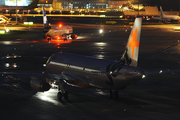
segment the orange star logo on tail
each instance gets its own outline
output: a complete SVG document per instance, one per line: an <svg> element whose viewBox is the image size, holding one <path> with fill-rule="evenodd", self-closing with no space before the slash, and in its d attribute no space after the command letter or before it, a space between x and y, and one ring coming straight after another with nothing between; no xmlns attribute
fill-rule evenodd
<svg viewBox="0 0 180 120"><path fill-rule="evenodd" d="M135 47L139 47L139 43L136 38L137 34L138 27L137 26L134 33L132 29L131 36L131 38L129 43L128 46L132 48L132 59L133 59Z"/></svg>

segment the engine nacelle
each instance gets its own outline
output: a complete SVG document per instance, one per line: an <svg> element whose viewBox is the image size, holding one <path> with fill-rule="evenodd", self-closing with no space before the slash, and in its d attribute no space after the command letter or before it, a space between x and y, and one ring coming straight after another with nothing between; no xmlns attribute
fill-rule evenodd
<svg viewBox="0 0 180 120"><path fill-rule="evenodd" d="M72 34L71 37L72 39L76 39L78 37L77 34Z"/></svg>
<svg viewBox="0 0 180 120"><path fill-rule="evenodd" d="M32 89L37 91L40 92L48 91L51 87L49 84L49 83L42 81L44 80L38 79L31 79L30 83L31 85L31 87Z"/></svg>

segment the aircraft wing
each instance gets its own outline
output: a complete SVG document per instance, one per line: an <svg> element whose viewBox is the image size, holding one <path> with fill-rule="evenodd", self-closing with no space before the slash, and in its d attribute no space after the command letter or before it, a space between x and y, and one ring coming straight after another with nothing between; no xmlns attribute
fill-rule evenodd
<svg viewBox="0 0 180 120"><path fill-rule="evenodd" d="M55 78L59 77L59 75L49 74L43 74L29 73L18 73L4 72L0 72L1 76L26 76L40 78L38 77L51 78Z"/></svg>
<svg viewBox="0 0 180 120"><path fill-rule="evenodd" d="M44 74L28 73L15 73L5 72L1 72L0 75L1 73L1 77L16 78L23 78L25 77L26 79L30 78L30 84L32 89L38 92L41 92L48 91L51 87L50 83L49 85L50 80L58 80L63 79L63 76L59 75L51 74Z"/></svg>
<svg viewBox="0 0 180 120"><path fill-rule="evenodd" d="M27 77L31 78L30 85L31 83L31 87L35 90L36 90L40 92L48 91L50 88L51 87L46 85L52 80L58 82L61 80L62 80L66 83L73 86L84 87L89 87L90 85L88 83L81 79L74 76L69 75L69 74L64 72L64 73L60 75L56 74L46 74L30 73L18 73L4 72L0 72L0 74L2 77L15 78L20 78ZM44 87L42 86L46 86L46 88Z"/></svg>

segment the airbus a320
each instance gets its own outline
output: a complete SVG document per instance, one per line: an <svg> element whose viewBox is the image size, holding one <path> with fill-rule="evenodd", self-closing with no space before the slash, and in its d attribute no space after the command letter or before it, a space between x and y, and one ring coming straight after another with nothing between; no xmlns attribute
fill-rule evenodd
<svg viewBox="0 0 180 120"><path fill-rule="evenodd" d="M61 39L66 40L71 39L73 40L77 38L78 37L76 33L75 35L73 32L73 28L69 26L65 26L61 24L58 26L49 26L49 25L46 15L45 10L43 5L43 21L44 27L43 32L44 30L44 36L48 41L54 39L58 40Z"/></svg>
<svg viewBox="0 0 180 120"><path fill-rule="evenodd" d="M114 61L83 56L65 53L57 53L50 56L46 64L46 72L43 74L24 74L26 75L33 76L30 82L32 88L36 91L41 92L47 91L51 88L50 81L52 80L57 81L58 85L59 92L58 92L57 96L60 101L64 97L67 101L68 97L68 92L64 88L64 84L66 84L78 87L89 87L101 89L109 90L108 94L109 98L118 97L118 90L123 89L127 86L145 77L145 72L141 69L137 67L138 62L138 58L140 38L141 30L142 18L136 18L127 43L125 49L124 53L119 61ZM16 73L12 74L8 73L3 74L10 75L16 75ZM22 75L21 73L17 75Z"/></svg>

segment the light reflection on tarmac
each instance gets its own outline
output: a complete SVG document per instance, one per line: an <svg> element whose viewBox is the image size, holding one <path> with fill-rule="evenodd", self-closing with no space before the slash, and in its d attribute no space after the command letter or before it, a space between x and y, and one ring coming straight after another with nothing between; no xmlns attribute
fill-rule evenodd
<svg viewBox="0 0 180 120"><path fill-rule="evenodd" d="M9 101L0 101L1 108L2 112L0 113L1 119L25 119L29 120L36 119L51 119L55 120L64 119L84 119L88 120L97 119L103 119L107 120L111 119L115 120L124 119L146 120L159 119L179 119L180 117L179 111L180 101L180 86L179 81L180 75L180 71L174 71L163 73L163 70L177 70L180 66L180 54L179 44L172 46L174 44L180 39L180 31L172 31L172 25L159 25L158 27L154 26L142 26L142 30L140 46L139 61L138 66L146 71L150 70L154 72L154 70L158 71L162 70L161 74L149 74L146 78L135 83L122 90L119 91L120 99L108 99L106 95L107 91L104 91L92 89L70 89L70 97L69 101L58 102L56 97L57 91L56 89L51 89L50 91L42 93L38 93L26 101L20 100L16 101L12 99ZM106 32L103 36L98 34L99 26L93 26L89 25L90 29L86 26L81 28L80 26L74 27L78 32L87 31L83 33L79 39L74 41L71 40L67 41L59 40L61 41L52 41L49 43L41 37L35 39L31 38L23 40L13 41L6 41L6 46L4 41L0 41L1 57L9 55L8 57L14 54L22 57L14 58L1 59L1 63L8 61L12 63L17 63L19 67L15 69L4 69L8 71L21 72L37 72L44 71L42 64L46 62L49 56L54 53L62 51L64 52L83 55L109 59L114 60L119 59L124 52L125 44L128 38L130 31L130 26L125 26L107 25L104 27ZM1 66L1 71L5 71L4 70ZM11 48L18 48L15 50ZM127 32L124 32L126 28Z"/></svg>
<svg viewBox="0 0 180 120"><path fill-rule="evenodd" d="M43 101L49 102L55 104L53 105L64 106L60 103L62 102L59 102L56 98L56 97L58 90L56 89L50 89L49 91L45 92L39 92L35 95L33 96Z"/></svg>

